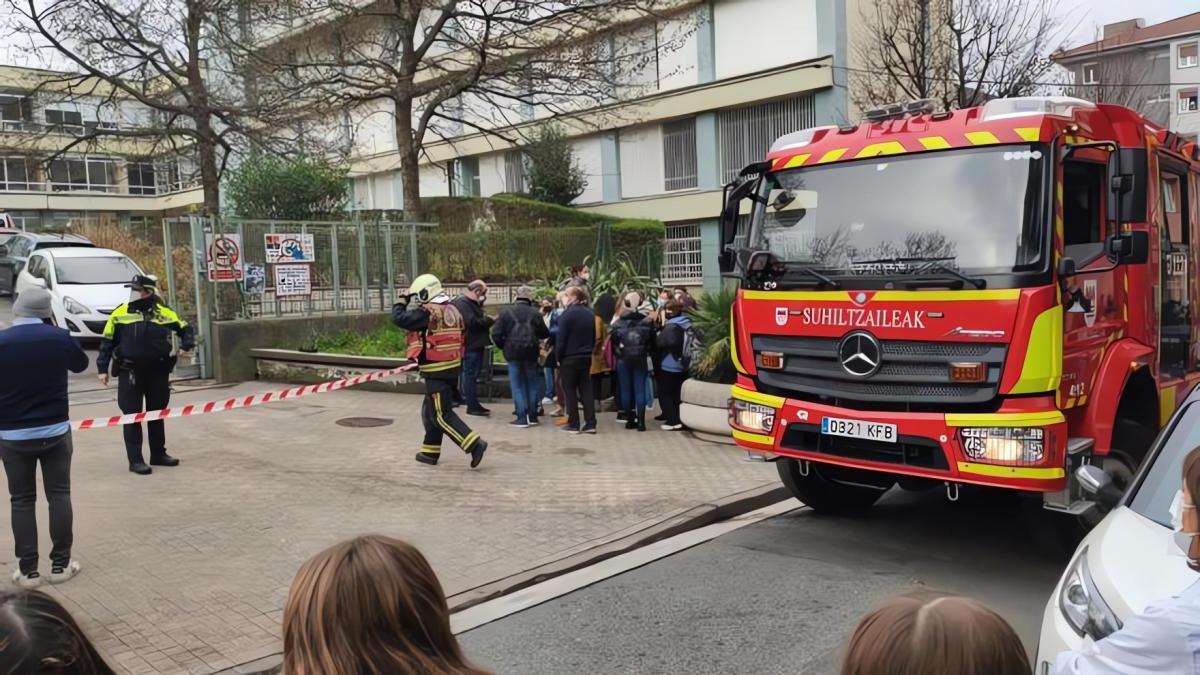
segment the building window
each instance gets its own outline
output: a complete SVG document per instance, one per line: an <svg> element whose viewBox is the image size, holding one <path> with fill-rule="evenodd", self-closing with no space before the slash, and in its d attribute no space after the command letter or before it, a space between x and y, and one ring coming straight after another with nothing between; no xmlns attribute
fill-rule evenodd
<svg viewBox="0 0 1200 675"><path fill-rule="evenodd" d="M1084 63L1081 68L1082 74L1082 84L1087 85L1094 85L1099 83L1099 64L1094 62L1093 63Z"/></svg>
<svg viewBox="0 0 1200 675"><path fill-rule="evenodd" d="M136 195L157 195L155 168L153 164L148 162L130 162L127 166L129 193Z"/></svg>
<svg viewBox="0 0 1200 675"><path fill-rule="evenodd" d="M665 184L663 189L670 191L697 188L697 166L695 118L664 123L662 129Z"/></svg>
<svg viewBox="0 0 1200 675"><path fill-rule="evenodd" d="M54 191L65 191L84 190L108 192L115 191L115 174L113 161L109 159L82 159L70 158L54 160L50 164L50 178L51 186Z"/></svg>
<svg viewBox="0 0 1200 675"><path fill-rule="evenodd" d="M1196 42L1192 42L1178 45L1177 50L1177 64L1178 68L1188 68L1200 66L1200 43Z"/></svg>
<svg viewBox="0 0 1200 675"><path fill-rule="evenodd" d="M1178 93L1178 113L1185 113L1196 112L1198 109L1198 88L1191 88L1189 89L1181 89Z"/></svg>
<svg viewBox="0 0 1200 675"><path fill-rule="evenodd" d="M811 94L753 106L718 111L718 126L723 182L727 183L735 179L742 168L751 163L763 160L772 143L785 134L815 126L815 106Z"/></svg>
<svg viewBox="0 0 1200 675"><path fill-rule="evenodd" d="M703 276L701 257L701 245L700 224L674 224L666 226L666 243L661 276L664 284L674 284L699 282Z"/></svg>
<svg viewBox="0 0 1200 675"><path fill-rule="evenodd" d="M11 130L25 129L27 123L32 121L31 101L28 97L16 95L0 94L0 129Z"/></svg>
<svg viewBox="0 0 1200 675"><path fill-rule="evenodd" d="M75 111L48 109L45 112L47 123L53 126L57 131L77 134L83 131L83 124L81 112Z"/></svg>
<svg viewBox="0 0 1200 675"><path fill-rule="evenodd" d="M480 177L478 157L466 157L452 160L449 165L450 196L477 197L480 193Z"/></svg>
<svg viewBox="0 0 1200 675"><path fill-rule="evenodd" d="M505 153L504 158L505 182L505 191L511 193L523 193L525 190L525 165L524 154L519 150L512 150Z"/></svg>
<svg viewBox="0 0 1200 675"><path fill-rule="evenodd" d="M30 189L29 180L29 167L25 158L19 157L5 157L0 159L0 190L26 190Z"/></svg>

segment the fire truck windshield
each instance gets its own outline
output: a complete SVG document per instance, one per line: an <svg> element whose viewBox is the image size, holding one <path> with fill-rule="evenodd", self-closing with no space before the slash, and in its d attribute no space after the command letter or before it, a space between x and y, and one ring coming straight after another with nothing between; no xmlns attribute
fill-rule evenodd
<svg viewBox="0 0 1200 675"><path fill-rule="evenodd" d="M1048 152L1039 145L976 148L878 158L782 171L764 176L750 232L751 249L767 250L793 268L811 268L831 277L854 277L866 283L873 277L935 274L941 276L1011 274L1043 268L1048 237L1043 212L1043 186L1047 184Z"/></svg>

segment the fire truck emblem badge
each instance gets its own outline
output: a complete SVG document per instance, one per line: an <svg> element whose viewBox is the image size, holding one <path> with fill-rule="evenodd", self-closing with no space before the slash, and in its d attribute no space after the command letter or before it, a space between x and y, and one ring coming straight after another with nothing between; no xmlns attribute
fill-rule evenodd
<svg viewBox="0 0 1200 675"><path fill-rule="evenodd" d="M1092 327L1096 318L1097 294L1097 281L1093 279L1084 280L1083 289L1083 293L1089 304L1089 309L1084 315L1084 319L1087 327Z"/></svg>
<svg viewBox="0 0 1200 675"><path fill-rule="evenodd" d="M877 372L881 365L882 348L878 340L872 335L864 331L856 331L848 334L839 342L838 353L839 361L844 371L855 377L864 378L869 377Z"/></svg>
<svg viewBox="0 0 1200 675"><path fill-rule="evenodd" d="M860 305L864 304L867 300L867 296L864 292L860 292L855 295L854 300L855 303Z"/></svg>
<svg viewBox="0 0 1200 675"><path fill-rule="evenodd" d="M785 326L788 322L790 314L788 307L777 307L775 310L775 321L778 326Z"/></svg>

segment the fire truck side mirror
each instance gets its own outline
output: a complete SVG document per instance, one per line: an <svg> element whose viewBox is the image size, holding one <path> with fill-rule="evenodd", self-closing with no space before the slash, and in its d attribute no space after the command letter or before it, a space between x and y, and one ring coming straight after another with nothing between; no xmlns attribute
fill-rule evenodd
<svg viewBox="0 0 1200 675"><path fill-rule="evenodd" d="M1132 191L1134 183L1134 177L1129 174L1112 175L1110 189L1115 194L1120 195Z"/></svg>
<svg viewBox="0 0 1200 675"><path fill-rule="evenodd" d="M1075 275L1077 271L1077 266L1076 262L1072 257L1064 256L1059 261L1057 272L1060 281L1065 281L1066 279Z"/></svg>
<svg viewBox="0 0 1200 675"><path fill-rule="evenodd" d="M1139 264L1147 262L1149 255L1149 234L1144 231L1130 231L1112 235L1106 240L1105 251L1110 261L1115 264Z"/></svg>

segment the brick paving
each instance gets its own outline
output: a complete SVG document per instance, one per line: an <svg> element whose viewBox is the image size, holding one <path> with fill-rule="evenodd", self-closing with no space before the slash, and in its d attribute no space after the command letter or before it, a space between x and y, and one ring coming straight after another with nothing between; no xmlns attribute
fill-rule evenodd
<svg viewBox="0 0 1200 675"><path fill-rule="evenodd" d="M704 502L775 481L772 466L749 462L734 448L699 442L684 434L655 431L640 434L619 429L611 414L604 415L597 436L567 436L551 425L525 430L507 428L509 402L495 402L496 419L467 418L492 443L484 464L476 471L469 470L466 456L448 446L438 467L420 466L411 459L420 441L419 396L343 391L249 409L168 422L168 447L184 464L143 478L127 472L118 428L77 433L74 465L75 555L84 567L80 577L50 591L62 599L118 670L127 673L208 673L278 652L281 607L294 572L304 559L331 543L360 533L379 532L407 538L427 553L450 595L528 569L606 536ZM278 385L247 383L234 388L178 393L173 404L277 389ZM334 423L349 415L395 419L392 426L347 429ZM15 567L10 529L0 527L0 555L9 575ZM73 407L75 418L114 414L111 401ZM38 505L43 557L49 548L44 501Z"/></svg>

